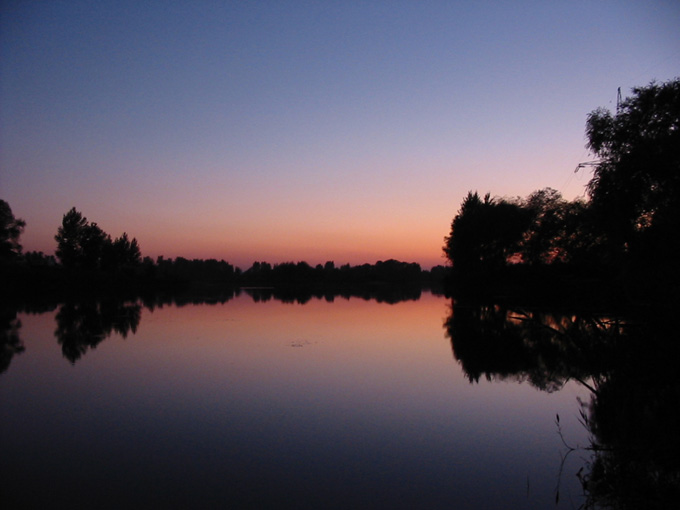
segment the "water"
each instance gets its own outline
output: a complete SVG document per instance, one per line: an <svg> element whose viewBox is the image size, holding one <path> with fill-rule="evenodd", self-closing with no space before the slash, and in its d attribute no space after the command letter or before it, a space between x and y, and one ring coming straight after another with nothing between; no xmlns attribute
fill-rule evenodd
<svg viewBox="0 0 680 510"><path fill-rule="evenodd" d="M4 501L18 508L58 507L89 508L387 508L525 509L554 507L559 489L558 509L578 507L584 499L576 473L584 461L577 451L561 462L566 450L563 440L585 446L588 434L578 422L578 398L589 399L587 389L571 381L555 392L540 391L517 376L471 382L455 357L444 325L451 312L451 300L425 293L417 300L388 303L356 298L312 299L304 304L256 300L244 293L224 303L183 305L110 307L107 317L84 317L77 307L36 314L19 313L19 335L26 351L15 355L0 379L0 462ZM560 414L561 437L554 419Z"/></svg>

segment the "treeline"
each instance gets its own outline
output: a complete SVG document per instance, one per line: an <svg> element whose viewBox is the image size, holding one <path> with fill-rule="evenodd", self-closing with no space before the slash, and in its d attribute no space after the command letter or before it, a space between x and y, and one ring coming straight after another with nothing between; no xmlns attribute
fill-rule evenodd
<svg viewBox="0 0 680 510"><path fill-rule="evenodd" d="M215 284L228 284L257 287L262 286L288 287L295 286L339 286L373 284L394 284L399 285L410 284L419 285L432 279L432 272L421 269L419 264L390 260L354 266L347 264L337 266L331 261L313 266L304 261L273 264L263 261L257 261L244 271L223 260L207 259L196 259L190 260L180 257L173 260L160 257L154 262L145 257L141 264L144 275L162 281L181 281L204 285ZM444 268L435 268L434 273L436 277Z"/></svg>
<svg viewBox="0 0 680 510"><path fill-rule="evenodd" d="M611 284L616 278L618 266L612 259L612 251L607 249L604 237L599 233L594 213L589 203L583 200L567 201L555 190L547 188L535 192L524 198L481 197L477 192L469 192L452 222L450 235L445 238L444 252L453 267L448 289L458 297L524 298L542 302L572 301L576 294L585 293L584 299L610 300L615 293Z"/></svg>
<svg viewBox="0 0 680 510"><path fill-rule="evenodd" d="M166 258L161 256L156 259L142 256L138 241L124 233L115 239L73 207L65 214L55 236L56 245L55 256L47 256L39 252L23 253L19 238L25 227L25 221L14 218L8 203L0 201L2 216L2 279L13 292L25 293L44 292L50 293L69 292L132 292L193 290L206 291L237 287L261 287L323 289L356 289L360 287L393 286L418 288L435 285L443 279L446 269L440 266L431 271L423 270L419 264L398 261L393 259L355 266L347 264L337 266L331 261L313 266L304 261L273 264L262 261L254 262L250 268L243 270L223 260L209 259Z"/></svg>
<svg viewBox="0 0 680 510"><path fill-rule="evenodd" d="M561 293L569 297L588 298L603 291L609 299L659 300L676 299L680 292L680 264L676 261L680 248L680 90L680 78L667 82L633 89L633 95L620 103L615 113L599 108L588 115L586 126L587 146L597 159L586 164L593 167L593 176L586 187L588 199L566 201L556 191L548 188L535 192L524 198L493 198L488 194L482 197L476 192L469 192L453 221L443 249L453 268L453 290L465 294L523 294L538 297L543 293Z"/></svg>

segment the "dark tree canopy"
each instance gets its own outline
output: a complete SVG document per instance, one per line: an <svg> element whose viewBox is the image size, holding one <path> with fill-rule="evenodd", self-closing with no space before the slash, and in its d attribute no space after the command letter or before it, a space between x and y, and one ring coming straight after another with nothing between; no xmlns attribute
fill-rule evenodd
<svg viewBox="0 0 680 510"><path fill-rule="evenodd" d="M124 232L121 236L112 241L109 238L103 249L101 264L103 269L116 269L122 266L133 266L141 263L141 252L136 239L129 240L127 233Z"/></svg>
<svg viewBox="0 0 680 510"><path fill-rule="evenodd" d="M450 235L445 238L444 253L457 271L495 270L505 265L509 257L517 251L531 220L528 211L519 204L503 199L491 198L488 193L482 200L476 192L469 192L452 223Z"/></svg>
<svg viewBox="0 0 680 510"><path fill-rule="evenodd" d="M615 114L601 107L588 115L586 130L589 148L597 157L592 178L586 187L590 200L565 201L558 192L549 188L537 191L522 200L491 199L488 194L482 199L475 193L469 192L452 223L451 232L445 239L444 252L453 266L453 273L458 281L518 262L525 263L523 268L550 265L553 275L568 266L572 274L579 273L586 277L610 278L639 296L674 295L680 288L680 267L676 260L680 247L680 104L680 78L661 84L653 82L645 87L634 88L632 95L618 104Z"/></svg>
<svg viewBox="0 0 680 510"><path fill-rule="evenodd" d="M19 239L26 225L24 220L15 218L9 205L6 201L0 199L0 259L7 260L15 258L21 254L22 248Z"/></svg>
<svg viewBox="0 0 680 510"><path fill-rule="evenodd" d="M57 245L56 255L64 266L70 268L116 270L122 267L138 265L141 261L141 254L136 238L130 241L126 233L114 240L95 223L89 223L83 215L73 207L64 216L55 238Z"/></svg>
<svg viewBox="0 0 680 510"><path fill-rule="evenodd" d="M521 202L522 206L526 208L531 220L529 227L525 233L519 251L522 261L533 265L557 262L566 263L576 263L593 262L593 251L600 242L595 232L589 226L589 214L588 205L584 200L566 201L559 192L551 188L546 188L534 192Z"/></svg>
<svg viewBox="0 0 680 510"><path fill-rule="evenodd" d="M613 242L623 249L628 249L639 233L651 228L660 229L669 234L678 226L680 212L680 78L664 83L652 83L645 87L637 87L632 90L633 94L620 103L615 114L601 107L588 115L586 129L587 145L599 159L592 178L587 187L593 206L599 213Z"/></svg>
<svg viewBox="0 0 680 510"><path fill-rule="evenodd" d="M527 208L532 217L532 225L524 235L523 252L527 262L535 263L546 262L558 258L562 255L557 245L561 237L564 224L563 217L566 213L565 208L566 202L558 191L549 188L533 192L525 201L523 205Z"/></svg>
<svg viewBox="0 0 680 510"><path fill-rule="evenodd" d="M56 255L65 267L93 268L98 266L106 235L95 223L90 224L84 216L73 207L64 215L56 236L57 246Z"/></svg>
<svg viewBox="0 0 680 510"><path fill-rule="evenodd" d="M527 279L532 277L535 282L542 280L541 274L557 275L568 267L575 274L597 273L609 263L600 231L594 226L590 206L583 200L567 201L554 189L546 188L535 192L524 198L511 199L493 198L488 194L481 198L477 192L468 193L452 223L450 235L445 238L444 252L452 266L455 285L467 292L482 293L513 277L516 284L528 289ZM550 266L551 273L545 273Z"/></svg>

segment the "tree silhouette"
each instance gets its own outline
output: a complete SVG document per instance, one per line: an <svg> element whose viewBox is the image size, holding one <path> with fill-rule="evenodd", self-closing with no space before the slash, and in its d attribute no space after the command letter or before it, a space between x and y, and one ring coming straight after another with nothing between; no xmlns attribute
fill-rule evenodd
<svg viewBox="0 0 680 510"><path fill-rule="evenodd" d="M63 216L62 223L55 238L58 244L56 254L64 266L70 268L115 270L125 267L139 265L141 261L141 253L137 242L134 238L130 241L126 233L114 240L95 223L89 223L83 215L73 207Z"/></svg>
<svg viewBox="0 0 680 510"><path fill-rule="evenodd" d="M24 220L15 218L9 205L6 201L0 199L0 260L10 260L15 258L21 254L22 248L19 242L19 238L24 230L26 224Z"/></svg>
<svg viewBox="0 0 680 510"><path fill-rule="evenodd" d="M56 254L65 267L74 268L98 268L107 235L94 223L90 224L84 216L74 207L63 216L62 223L55 238L58 244Z"/></svg>
<svg viewBox="0 0 680 510"><path fill-rule="evenodd" d="M550 187L534 192L527 198L524 205L532 215L532 223L524 237L521 250L524 261L533 264L544 263L564 259L566 254L560 248L560 242L565 236L564 229L566 225L565 216L568 212L566 206L567 202L563 199L560 193Z"/></svg>
<svg viewBox="0 0 680 510"><path fill-rule="evenodd" d="M646 233L664 237L666 242L677 238L677 230L680 223L680 78L661 84L653 82L645 87L633 88L633 95L620 103L615 114L603 108L596 109L588 115L586 130L588 146L599 158L591 180L587 186L592 202L606 228L613 249L625 252L650 241L651 235L639 235Z"/></svg>
<svg viewBox="0 0 680 510"><path fill-rule="evenodd" d="M494 271L504 266L510 256L517 252L524 233L529 226L531 218L529 211L519 204L504 199L492 198L487 193L482 201L477 192L469 192L452 223L450 235L445 238L444 252L456 271L460 273L478 274L482 271Z"/></svg>
<svg viewBox="0 0 680 510"><path fill-rule="evenodd" d="M141 264L141 253L136 239L129 240L127 233L124 232L121 236L113 241L110 241L110 237L105 243L102 252L102 258L101 263L102 269L113 270L119 269L125 267L135 266Z"/></svg>

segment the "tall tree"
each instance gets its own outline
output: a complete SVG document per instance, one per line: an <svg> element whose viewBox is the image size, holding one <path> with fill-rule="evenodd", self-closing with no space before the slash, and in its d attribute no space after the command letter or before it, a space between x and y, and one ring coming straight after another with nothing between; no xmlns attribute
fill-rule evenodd
<svg viewBox="0 0 680 510"><path fill-rule="evenodd" d="M624 252L630 250L636 241L640 241L640 233L655 232L668 240L676 236L680 220L680 78L663 83L652 83L645 87L633 88L632 95L619 104L615 114L601 107L590 113L587 119L586 133L589 147L599 159L587 188L594 208L599 214L614 247Z"/></svg>
<svg viewBox="0 0 680 510"><path fill-rule="evenodd" d="M457 272L466 271L476 273L482 270L486 271L499 269L505 265L510 257L517 252L524 233L530 225L531 216L527 209L517 203L503 199L492 199L488 193L482 200L477 193L469 192L464 200L458 213L452 222L450 235L445 238L444 252Z"/></svg>
<svg viewBox="0 0 680 510"><path fill-rule="evenodd" d="M106 244L111 242L110 237L95 223L89 223L83 215L73 207L64 215L56 236L57 246L56 255L65 267L94 269L100 266L102 254Z"/></svg>
<svg viewBox="0 0 680 510"><path fill-rule="evenodd" d="M24 220L15 218L10 206L6 201L0 199L0 259L7 260L15 258L21 254L22 248L19 239L24 229L26 224Z"/></svg>

